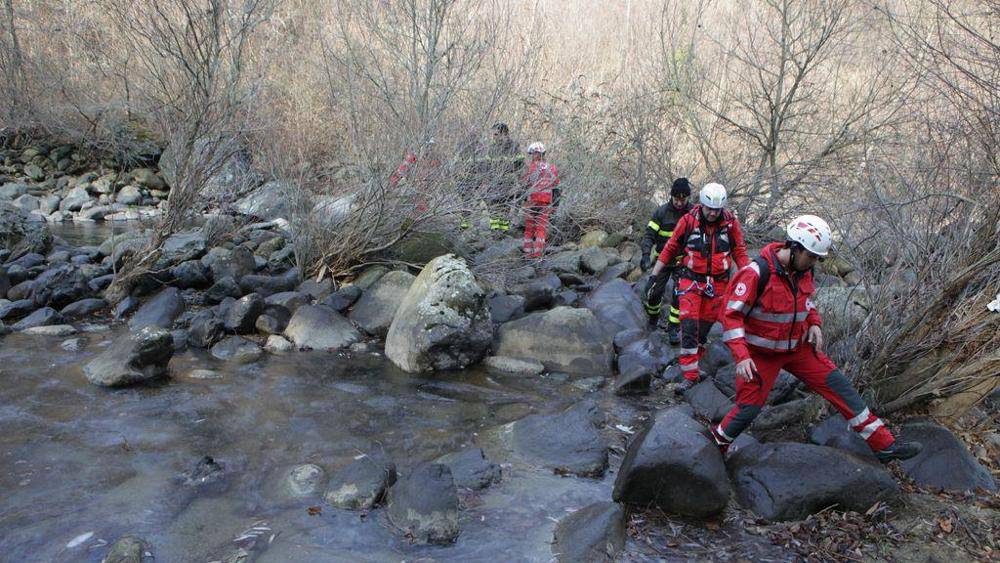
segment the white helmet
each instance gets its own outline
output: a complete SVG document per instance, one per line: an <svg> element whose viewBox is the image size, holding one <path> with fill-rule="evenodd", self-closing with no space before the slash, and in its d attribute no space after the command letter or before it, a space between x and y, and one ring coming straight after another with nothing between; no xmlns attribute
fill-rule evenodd
<svg viewBox="0 0 1000 563"><path fill-rule="evenodd" d="M544 154L546 151L544 144L540 142L534 142L529 145L527 152L529 155L538 153L539 154Z"/></svg>
<svg viewBox="0 0 1000 563"><path fill-rule="evenodd" d="M716 183L709 183L700 190L699 198L701 206L712 209L720 209L724 208L727 202L727 193L726 189L723 185Z"/></svg>
<svg viewBox="0 0 1000 563"><path fill-rule="evenodd" d="M803 215L794 219L786 228L787 240L801 244L809 253L819 256L827 256L832 244L832 236L830 227L824 220L814 215Z"/></svg>

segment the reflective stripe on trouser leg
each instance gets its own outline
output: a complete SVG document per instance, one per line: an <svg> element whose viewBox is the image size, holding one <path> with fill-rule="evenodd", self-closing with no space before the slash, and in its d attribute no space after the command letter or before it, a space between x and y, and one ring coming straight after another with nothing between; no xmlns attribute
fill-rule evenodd
<svg viewBox="0 0 1000 563"><path fill-rule="evenodd" d="M826 378L826 387L833 391L842 400L838 401L828 399L848 421L849 428L859 434L868 444L873 451L879 451L889 446L894 442L894 438L881 419L871 413L854 387L839 370L835 368Z"/></svg>
<svg viewBox="0 0 1000 563"><path fill-rule="evenodd" d="M698 320L690 318L682 318L680 321L681 339L681 348L678 361L679 367L685 378L694 381L698 380L698 375L699 361L701 353L698 343L697 335L698 331Z"/></svg>
<svg viewBox="0 0 1000 563"><path fill-rule="evenodd" d="M669 279L663 272L654 278L654 282L647 293L644 297L644 306L648 315L652 317L659 317L662 310L662 299L667 283Z"/></svg>
<svg viewBox="0 0 1000 563"><path fill-rule="evenodd" d="M719 432L722 436L730 441L734 440L738 436L750 425L760 412L763 407L752 404L738 404L729 411L718 426Z"/></svg>

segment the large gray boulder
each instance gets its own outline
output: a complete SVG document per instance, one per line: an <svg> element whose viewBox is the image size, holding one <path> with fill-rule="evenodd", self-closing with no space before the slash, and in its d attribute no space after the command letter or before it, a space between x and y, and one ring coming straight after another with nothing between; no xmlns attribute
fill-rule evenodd
<svg viewBox="0 0 1000 563"><path fill-rule="evenodd" d="M209 250L201 260L211 270L213 279L218 280L228 277L238 280L256 270L256 264L252 252L244 246L238 246L230 250L222 247L216 247Z"/></svg>
<svg viewBox="0 0 1000 563"><path fill-rule="evenodd" d="M361 340L361 335L347 319L332 310L322 306L305 305L298 308L283 332L298 348L321 350L338 350Z"/></svg>
<svg viewBox="0 0 1000 563"><path fill-rule="evenodd" d="M7 201L0 201L0 250L8 250L12 258L33 252L43 254L47 254L52 245L52 235L43 219L39 221L37 216L28 213Z"/></svg>
<svg viewBox="0 0 1000 563"><path fill-rule="evenodd" d="M255 293L251 293L235 301L226 311L224 319L225 328L229 332L237 334L247 334L253 332L257 318L263 313L265 306L264 299L259 295Z"/></svg>
<svg viewBox="0 0 1000 563"><path fill-rule="evenodd" d="M31 328L43 326L62 324L63 320L62 316L54 309L50 307L44 307L36 310L26 317L14 324L11 328L15 331L23 331Z"/></svg>
<svg viewBox="0 0 1000 563"><path fill-rule="evenodd" d="M281 274L275 275L255 275L257 274L246 275L239 279L239 285L242 292L245 293L255 292L265 297L278 293L290 291L296 287L300 282L299 270L296 268L292 268Z"/></svg>
<svg viewBox="0 0 1000 563"><path fill-rule="evenodd" d="M160 267L166 268L190 260L199 259L205 254L207 246L207 240L201 229L175 233L166 239L160 247L161 254Z"/></svg>
<svg viewBox="0 0 1000 563"><path fill-rule="evenodd" d="M613 562L624 547L626 538L626 525L625 512L616 502L595 502L562 518L555 527L552 550L557 561L561 563L594 562Z"/></svg>
<svg viewBox="0 0 1000 563"><path fill-rule="evenodd" d="M387 333L397 311L400 307L405 296L416 277L404 271L396 271L388 272L383 276L370 288L363 293L350 312L349 318L368 334L384 338Z"/></svg>
<svg viewBox="0 0 1000 563"><path fill-rule="evenodd" d="M717 388L711 379L700 382L685 393L685 398L693 408L696 414L714 423L719 422L735 405Z"/></svg>
<svg viewBox="0 0 1000 563"><path fill-rule="evenodd" d="M450 369L460 369L479 361L485 356L492 340L493 330L488 302L485 294L464 260L453 255L444 255L431 260L412 283L397 311L387 334L385 348L386 356L403 370L410 372Z"/></svg>
<svg viewBox="0 0 1000 563"><path fill-rule="evenodd" d="M248 156L235 139L225 136L219 137L207 136L197 140L191 150L169 143L162 153L158 162L163 179L172 188L178 188L180 179L176 172L186 164L211 172L205 179L197 195L204 200L228 205L233 199L247 193L260 182L260 176L251 169Z"/></svg>
<svg viewBox="0 0 1000 563"><path fill-rule="evenodd" d="M238 363L250 363L260 359L263 355L263 351L260 346L256 343L240 336L230 336L223 339L211 347L210 351L211 355L217 359L224 361L234 361Z"/></svg>
<svg viewBox="0 0 1000 563"><path fill-rule="evenodd" d="M64 264L45 271L36 278L32 290L32 298L37 306L48 305L57 308L61 308L86 296L90 293L87 276L74 267L68 264Z"/></svg>
<svg viewBox="0 0 1000 563"><path fill-rule="evenodd" d="M447 454L434 461L449 467L452 473L456 486L472 490L479 490L484 489L499 481L501 477L501 467L485 458L483 450L477 447L469 447L460 451Z"/></svg>
<svg viewBox="0 0 1000 563"><path fill-rule="evenodd" d="M603 284L584 299L584 306L592 311L599 321L612 336L623 330L645 328L647 321L647 316L641 301L627 281L619 278Z"/></svg>
<svg viewBox="0 0 1000 563"><path fill-rule="evenodd" d="M630 443L616 478L613 493L613 500L640 506L654 505L670 513L699 518L711 517L720 513L727 505L730 494L730 487L722 455L707 433L706 428L677 407L657 412L652 423L640 431Z"/></svg>
<svg viewBox="0 0 1000 563"><path fill-rule="evenodd" d="M397 476L395 464L379 455L362 455L332 476L323 499L334 507L355 510L367 510L382 502L386 492L396 481Z"/></svg>
<svg viewBox="0 0 1000 563"><path fill-rule="evenodd" d="M847 422L838 412L811 427L809 431L809 440L813 444L835 448L846 451L873 462L878 460L865 441L855 432L850 429Z"/></svg>
<svg viewBox="0 0 1000 563"><path fill-rule="evenodd" d="M389 521L414 541L425 543L442 544L455 542L459 533L458 510L458 499L454 482L450 469L446 465L427 463L417 466L399 481L390 491L388 513Z"/></svg>
<svg viewBox="0 0 1000 563"><path fill-rule="evenodd" d="M559 371L585 375L611 375L613 358L613 333L609 333L590 310L565 307L558 307L548 311L535 313L502 325L499 331L496 355L539 360L549 371Z"/></svg>
<svg viewBox="0 0 1000 563"><path fill-rule="evenodd" d="M579 402L563 411L552 414L541 414L531 415L512 423L511 442L514 453L531 464L549 468L558 474L569 474L588 477L601 477L608 465L608 442L598 431L598 425L603 422L603 414L592 400Z"/></svg>
<svg viewBox="0 0 1000 563"><path fill-rule="evenodd" d="M134 331L147 326L153 326L163 328L170 328L174 321L185 311L185 303L178 288L169 287L162 290L140 307L129 321L129 328Z"/></svg>
<svg viewBox="0 0 1000 563"><path fill-rule="evenodd" d="M789 443L765 443L739 449L729 458L729 470L740 504L766 519L776 521L801 519L834 505L839 509L864 512L877 502L891 499L900 493L895 480L882 468L840 450L811 444Z"/></svg>
<svg viewBox="0 0 1000 563"><path fill-rule="evenodd" d="M932 421L906 423L902 426L899 439L918 441L923 447L921 453L911 459L900 462L903 469L918 485L954 490L973 490L980 488L993 492L997 490L996 482L987 468L981 465L958 438L946 428Z"/></svg>
<svg viewBox="0 0 1000 563"><path fill-rule="evenodd" d="M167 371L167 365L174 351L173 339L169 331L155 327L147 327L120 337L107 349L84 366L84 373L90 383L107 387L119 387L141 382L165 375Z"/></svg>
<svg viewBox="0 0 1000 563"><path fill-rule="evenodd" d="M266 221L280 218L289 219L293 208L292 202L300 193L296 186L286 182L278 181L269 181L238 200L234 205L235 210L242 214Z"/></svg>

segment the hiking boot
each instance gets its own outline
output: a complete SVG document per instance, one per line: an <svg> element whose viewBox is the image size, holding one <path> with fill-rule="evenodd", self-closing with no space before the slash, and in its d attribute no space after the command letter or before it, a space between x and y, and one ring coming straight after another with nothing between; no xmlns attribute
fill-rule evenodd
<svg viewBox="0 0 1000 563"><path fill-rule="evenodd" d="M922 450L922 444L918 442L905 442L897 441L888 447L875 453L876 458L883 463L887 463L893 460L904 460L909 459L919 454Z"/></svg>
<svg viewBox="0 0 1000 563"><path fill-rule="evenodd" d="M668 330L669 344L672 346L676 346L680 344L680 337L679 324L670 323Z"/></svg>
<svg viewBox="0 0 1000 563"><path fill-rule="evenodd" d="M710 427L711 434L717 447L719 448L720 452L724 455L727 453L732 443L719 434L717 427L714 425Z"/></svg>
<svg viewBox="0 0 1000 563"><path fill-rule="evenodd" d="M698 383L698 381L685 378L674 386L674 391L675 395L679 395L683 396L684 394Z"/></svg>

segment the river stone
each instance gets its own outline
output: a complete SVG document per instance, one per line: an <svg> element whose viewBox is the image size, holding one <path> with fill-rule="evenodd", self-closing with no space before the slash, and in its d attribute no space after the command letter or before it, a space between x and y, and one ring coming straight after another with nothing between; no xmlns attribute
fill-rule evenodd
<svg viewBox="0 0 1000 563"><path fill-rule="evenodd" d="M190 323L188 334L188 341L191 346L202 348L210 348L224 336L225 332L225 323L210 310L202 310L195 314Z"/></svg>
<svg viewBox="0 0 1000 563"><path fill-rule="evenodd" d="M328 308L321 306L306 305L300 307L292 317L284 331L285 336L299 348L319 350L337 350L361 340L361 335L346 318Z"/></svg>
<svg viewBox="0 0 1000 563"><path fill-rule="evenodd" d="M973 490L980 488L992 492L997 490L996 482L986 467L982 466L959 439L943 426L928 421L907 423L902 426L898 439L921 442L923 448L921 453L911 459L900 462L901 467L918 485L943 488L949 490Z"/></svg>
<svg viewBox="0 0 1000 563"><path fill-rule="evenodd" d="M16 206L24 211L29 213L39 208L39 198L29 194L24 194L15 199L12 203Z"/></svg>
<svg viewBox="0 0 1000 563"><path fill-rule="evenodd" d="M129 334L121 336L114 341L111 346L84 366L84 373L89 381L94 384L107 387L124 386L149 380L166 374L168 363L173 354L173 339L169 331L160 328L147 326Z"/></svg>
<svg viewBox="0 0 1000 563"><path fill-rule="evenodd" d="M168 267L191 260L199 259L206 253L207 241L205 235L201 229L173 233L161 245L160 267Z"/></svg>
<svg viewBox="0 0 1000 563"><path fill-rule="evenodd" d="M556 293L561 287L561 282L555 274L516 285L510 290L511 294L518 295L524 298L523 310L528 312L546 309L553 305Z"/></svg>
<svg viewBox="0 0 1000 563"><path fill-rule="evenodd" d="M641 301L634 291L629 283L621 279L616 279L602 285L584 299L584 306L593 312L595 316L612 336L620 331L630 329L643 329L647 323L647 316Z"/></svg>
<svg viewBox="0 0 1000 563"><path fill-rule="evenodd" d="M9 302L0 306L0 320L5 320L9 322L15 319L18 319L34 311L36 307L32 299L22 299Z"/></svg>
<svg viewBox="0 0 1000 563"><path fill-rule="evenodd" d="M242 246L238 246L231 250L220 247L211 248L201 259L204 264L209 267L215 280L220 280L226 277L230 277L235 280L252 273L256 266L253 255L248 249Z"/></svg>
<svg viewBox="0 0 1000 563"><path fill-rule="evenodd" d="M395 365L408 372L421 372L434 370L461 369L479 361L486 355L492 341L493 331L489 308L485 294L464 260L449 254L432 259L412 283L402 300L387 333L385 348L386 355Z"/></svg>
<svg viewBox="0 0 1000 563"><path fill-rule="evenodd" d="M206 291L205 298L208 303L219 303L228 298L232 298L236 299L242 296L243 294L239 286L233 278L228 276L216 280L214 284Z"/></svg>
<svg viewBox="0 0 1000 563"><path fill-rule="evenodd" d="M141 203L143 197L141 192L138 187L132 185L128 185L119 190L115 197L115 201L123 205L136 205Z"/></svg>
<svg viewBox="0 0 1000 563"><path fill-rule="evenodd" d="M132 536L124 536L116 541L111 547L108 553L104 558L101 563L142 563L146 560L145 555L147 548L145 543L142 539Z"/></svg>
<svg viewBox="0 0 1000 563"><path fill-rule="evenodd" d="M272 294L265 299L266 305L277 305L287 309L290 313L294 313L300 306L310 304L311 298L309 294L297 291L290 291Z"/></svg>
<svg viewBox="0 0 1000 563"><path fill-rule="evenodd" d="M717 424L735 405L715 385L711 380L705 380L691 388L685 393L684 397L693 408L696 415Z"/></svg>
<svg viewBox="0 0 1000 563"><path fill-rule="evenodd" d="M9 251L14 258L30 252L45 254L51 249L53 239L51 233L43 220L39 222L29 214L9 202L0 201L0 248Z"/></svg>
<svg viewBox="0 0 1000 563"><path fill-rule="evenodd" d="M520 319L509 322L500 327L496 355L538 360L550 371L562 371L574 374L610 376L612 372L613 352L612 337L590 310L558 307L549 311L534 313Z"/></svg>
<svg viewBox="0 0 1000 563"><path fill-rule="evenodd" d="M32 295L35 283L34 280L28 279L16 284L8 290L7 295L11 300L15 302L27 299L32 303L32 307L38 307L35 303Z"/></svg>
<svg viewBox="0 0 1000 563"><path fill-rule="evenodd" d="M288 470L283 480L283 488L285 493L292 498L307 498L317 495L325 483L325 472L320 466L313 464L303 464L294 467Z"/></svg>
<svg viewBox="0 0 1000 563"><path fill-rule="evenodd" d="M22 195L27 193L29 186L23 183L9 182L0 186L0 199L7 200L13 200Z"/></svg>
<svg viewBox="0 0 1000 563"><path fill-rule="evenodd" d="M263 354L262 349L254 342L239 336L229 336L212 346L210 350L211 355L219 360L228 361L234 361L240 363L251 363L261 358Z"/></svg>
<svg viewBox="0 0 1000 563"><path fill-rule="evenodd" d="M72 338L64 341L60 344L60 348L65 351L70 352L78 352L83 349L87 341L83 338Z"/></svg>
<svg viewBox="0 0 1000 563"><path fill-rule="evenodd" d="M73 326L64 324L58 324L54 325L46 325L31 327L23 330L23 333L27 335L46 336L60 336L58 337L68 336L76 333L77 331Z"/></svg>
<svg viewBox="0 0 1000 563"><path fill-rule="evenodd" d="M16 323L11 328L15 331L23 331L35 327L61 324L63 320L62 316L54 309L50 307L43 307L33 312L29 315Z"/></svg>
<svg viewBox="0 0 1000 563"><path fill-rule="evenodd" d="M135 330L148 326L154 326L162 328L170 328L174 321L185 311L185 303L178 288L168 287L161 291L143 305L132 317L129 322L129 329Z"/></svg>
<svg viewBox="0 0 1000 563"><path fill-rule="evenodd" d="M409 474L402 477L389 492L388 516L391 523L413 540L421 543L443 544L455 542L459 533L458 510L458 499L452 473L446 465L426 463L417 466Z"/></svg>
<svg viewBox="0 0 1000 563"><path fill-rule="evenodd" d="M819 411L820 405L815 396L776 405L766 406L751 424L750 429L757 431L769 430L791 425L810 422L815 419Z"/></svg>
<svg viewBox="0 0 1000 563"><path fill-rule="evenodd" d="M274 354L281 354L290 352L294 350L293 344L281 336L273 334L268 337L264 347L267 352Z"/></svg>
<svg viewBox="0 0 1000 563"><path fill-rule="evenodd" d="M850 429L846 420L838 413L836 413L812 427L809 432L809 439L813 444L840 449L854 454L870 461L878 461L868 444L858 434Z"/></svg>
<svg viewBox="0 0 1000 563"><path fill-rule="evenodd" d="M79 212L85 204L93 200L85 188L75 187L68 191L59 204L60 211L69 212Z"/></svg>
<svg viewBox="0 0 1000 563"><path fill-rule="evenodd" d="M545 367L539 362L533 360L513 358L502 356L489 356L482 362L486 367L497 371L511 374L529 376L540 375L545 371Z"/></svg>
<svg viewBox="0 0 1000 563"><path fill-rule="evenodd" d="M334 507L355 510L368 510L381 503L384 498L386 490L396 482L396 465L378 456L362 455L332 476L323 499Z"/></svg>
<svg viewBox="0 0 1000 563"><path fill-rule="evenodd" d="M38 306L48 305L57 308L62 308L89 295L88 279L81 271L70 265L65 264L45 271L36 278L31 297Z"/></svg>
<svg viewBox="0 0 1000 563"><path fill-rule="evenodd" d="M207 267L199 260L189 260L180 263L170 268L170 274L174 281L174 285L181 289L197 288L198 289L209 287L212 283L211 270Z"/></svg>
<svg viewBox="0 0 1000 563"><path fill-rule="evenodd" d="M705 352L699 360L699 369L708 376L714 376L719 368L728 365L733 364L734 360L728 347L722 340L713 340L706 345Z"/></svg>
<svg viewBox="0 0 1000 563"><path fill-rule="evenodd" d="M555 528L552 546L556 561L563 563L590 562L611 562L616 560L616 555L623 550L626 538L626 524L625 513L616 502L596 502L566 516L559 521Z"/></svg>
<svg viewBox="0 0 1000 563"><path fill-rule="evenodd" d="M363 291L367 290L371 287L383 276L389 272L388 268L376 265L367 268L355 279L353 281L352 285Z"/></svg>
<svg viewBox="0 0 1000 563"><path fill-rule="evenodd" d="M9 277L6 270L4 268L0 268L0 299L5 298L7 293L11 286Z"/></svg>
<svg viewBox="0 0 1000 563"><path fill-rule="evenodd" d="M239 299L229 307L224 318L225 329L230 333L243 334L253 333L257 319L262 313L265 306L264 299L259 295L255 293L251 293Z"/></svg>
<svg viewBox="0 0 1000 563"><path fill-rule="evenodd" d="M287 272L277 275L246 275L239 279L239 283L241 290L245 293L255 292L265 297L275 294L293 290L300 282L298 268L291 268Z"/></svg>
<svg viewBox="0 0 1000 563"><path fill-rule="evenodd" d="M362 293L362 289L355 285L345 286L334 292L320 301L321 304L339 313L342 313L354 304L360 297Z"/></svg>
<svg viewBox="0 0 1000 563"><path fill-rule="evenodd" d="M64 307L60 312L64 318L73 319L87 316L107 308L108 304L104 299L96 298L88 298L70 304Z"/></svg>
<svg viewBox="0 0 1000 563"><path fill-rule="evenodd" d="M168 189L167 185L161 177L157 175L151 168L138 168L131 171L130 174L131 179L136 183L152 190L158 190L162 191Z"/></svg>
<svg viewBox="0 0 1000 563"><path fill-rule="evenodd" d="M654 505L669 513L700 518L709 518L721 513L728 503L730 488L723 457L703 426L677 407L657 412L653 422L638 432L629 445L616 479L612 499L642 507Z"/></svg>
<svg viewBox="0 0 1000 563"><path fill-rule="evenodd" d="M239 213L267 221L279 218L289 219L292 206L288 204L294 194L299 192L298 188L290 183L278 181L270 181L259 187L233 204L234 209Z"/></svg>
<svg viewBox="0 0 1000 563"><path fill-rule="evenodd" d="M486 459L482 449L477 447L469 447L460 451L447 454L434 461L449 467L452 473L455 483L459 487L474 490L484 489L499 481L501 477L501 470L500 466Z"/></svg>
<svg viewBox="0 0 1000 563"><path fill-rule="evenodd" d="M334 289L334 285L330 279L325 279L319 282L309 279L304 281L296 288L296 292L308 295L312 300L322 300L332 293Z"/></svg>
<svg viewBox="0 0 1000 563"><path fill-rule="evenodd" d="M598 275L605 271L610 265L613 258L609 255L609 251L599 248L586 248L581 253L580 258L581 270L585 273Z"/></svg>
<svg viewBox="0 0 1000 563"><path fill-rule="evenodd" d="M191 379L204 380L222 379L223 375L217 371L208 369L192 369L186 376Z"/></svg>
<svg viewBox="0 0 1000 563"><path fill-rule="evenodd" d="M490 298L490 308L492 321L495 323L504 323L514 318L523 316L524 312L524 308L525 298L520 295L498 295Z"/></svg>
<svg viewBox="0 0 1000 563"><path fill-rule="evenodd" d="M773 521L800 520L834 505L840 510L849 510L863 513L876 502L888 500L898 495L899 489L894 479L883 469L840 450L810 444L790 443L764 443L754 446L742 448L729 458L729 470L740 504L762 517Z"/></svg>
<svg viewBox="0 0 1000 563"><path fill-rule="evenodd" d="M569 474L587 477L602 477L608 465L608 442L598 431L597 426L604 418L595 401L584 400L558 413L530 415L512 424L512 445L515 453L530 463L550 468L557 474Z"/></svg>
<svg viewBox="0 0 1000 563"><path fill-rule="evenodd" d="M348 317L367 333L382 338L386 335L397 311L402 303L401 296L405 296L416 278L407 272L398 270L387 273L383 276L369 289L364 292L354 306Z"/></svg>

